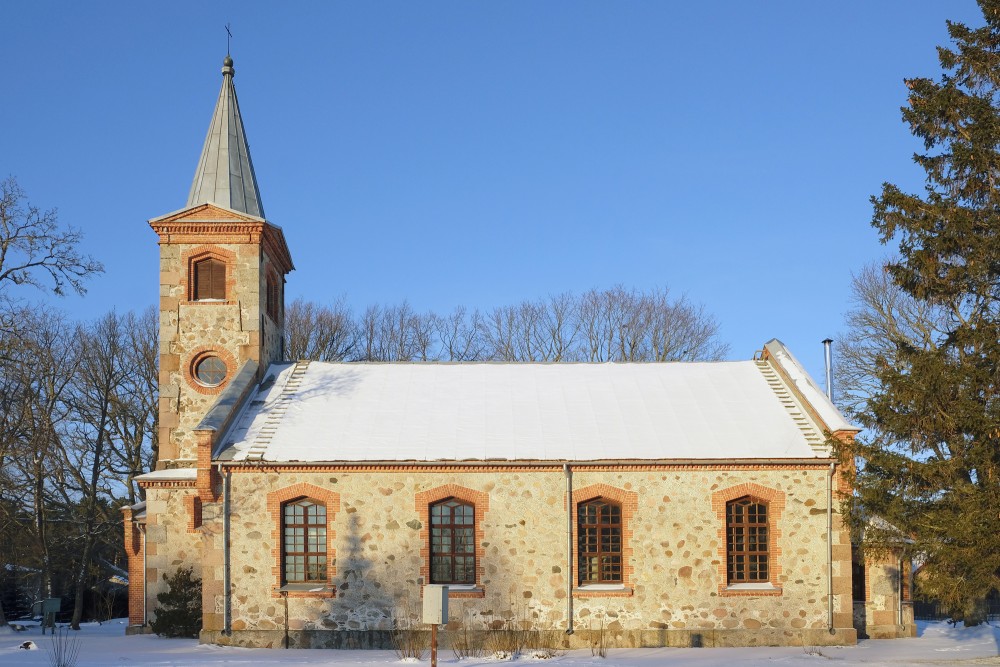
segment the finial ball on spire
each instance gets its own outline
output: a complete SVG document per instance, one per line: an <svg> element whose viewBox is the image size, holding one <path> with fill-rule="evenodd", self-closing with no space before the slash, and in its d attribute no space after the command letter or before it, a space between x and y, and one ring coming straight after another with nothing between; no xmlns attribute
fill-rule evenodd
<svg viewBox="0 0 1000 667"><path fill-rule="evenodd" d="M224 60L224 66L227 67L232 67L233 65L233 60L230 55L227 54L226 58Z"/></svg>

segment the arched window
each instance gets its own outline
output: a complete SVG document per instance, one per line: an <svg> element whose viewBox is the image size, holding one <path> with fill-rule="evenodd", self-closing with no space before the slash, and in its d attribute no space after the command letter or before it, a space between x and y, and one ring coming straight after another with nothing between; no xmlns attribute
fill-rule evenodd
<svg viewBox="0 0 1000 667"><path fill-rule="evenodd" d="M744 497L726 503L727 576L729 584L752 583L769 583L769 558L768 547L769 541L768 508L766 503L749 497Z"/></svg>
<svg viewBox="0 0 1000 667"><path fill-rule="evenodd" d="M430 578L432 584L475 584L476 559L475 554L475 506L452 497L430 505L431 543L431 559Z"/></svg>
<svg viewBox="0 0 1000 667"><path fill-rule="evenodd" d="M194 300L226 300L226 262L210 257L194 263L194 288L193 292Z"/></svg>
<svg viewBox="0 0 1000 667"><path fill-rule="evenodd" d="M283 505L283 583L327 583L327 522L325 505L309 498L305 498Z"/></svg>
<svg viewBox="0 0 1000 667"><path fill-rule="evenodd" d="M620 505L601 498L597 498L578 505L578 567L580 584L622 583L622 514Z"/></svg>

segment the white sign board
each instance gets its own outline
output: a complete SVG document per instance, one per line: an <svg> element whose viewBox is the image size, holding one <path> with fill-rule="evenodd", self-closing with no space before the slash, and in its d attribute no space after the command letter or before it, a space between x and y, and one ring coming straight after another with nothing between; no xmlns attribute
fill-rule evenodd
<svg viewBox="0 0 1000 667"><path fill-rule="evenodd" d="M430 584L423 587L423 623L433 625L439 625L447 623L448 615L448 585Z"/></svg>

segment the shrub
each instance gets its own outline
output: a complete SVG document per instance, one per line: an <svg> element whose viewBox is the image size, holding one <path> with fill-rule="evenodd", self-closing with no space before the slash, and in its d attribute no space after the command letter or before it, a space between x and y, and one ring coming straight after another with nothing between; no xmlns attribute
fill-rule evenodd
<svg viewBox="0 0 1000 667"><path fill-rule="evenodd" d="M169 589L156 595L159 606L155 612L155 618L151 623L152 631L159 635L167 637L185 637L196 638L202 625L201 579L193 576L192 567L180 568L171 576L164 574L163 578Z"/></svg>

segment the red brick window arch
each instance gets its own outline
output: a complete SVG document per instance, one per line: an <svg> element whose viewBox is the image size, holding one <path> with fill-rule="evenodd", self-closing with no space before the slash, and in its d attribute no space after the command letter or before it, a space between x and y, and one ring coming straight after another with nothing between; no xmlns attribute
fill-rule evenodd
<svg viewBox="0 0 1000 667"><path fill-rule="evenodd" d="M216 245L204 245L182 252L182 263L186 267L182 279L183 290L188 301L206 303L227 303L233 296L235 288L235 274L236 253Z"/></svg>
<svg viewBox="0 0 1000 667"><path fill-rule="evenodd" d="M209 300L226 300L226 263L213 257L208 257L194 262L193 268L194 280L194 300L200 301Z"/></svg>
<svg viewBox="0 0 1000 667"><path fill-rule="evenodd" d="M726 509L727 579L728 584L769 582L769 538L768 507L767 502L748 496L727 502Z"/></svg>
<svg viewBox="0 0 1000 667"><path fill-rule="evenodd" d="M489 494L454 484L446 484L415 494L415 506L420 520L421 554L420 577L427 583L451 583L449 597L484 597L483 582L485 574L484 522L489 509ZM440 581L449 578L454 581Z"/></svg>
<svg viewBox="0 0 1000 667"><path fill-rule="evenodd" d="M634 570L633 525L635 515L638 509L638 493L602 483L596 483L573 490L570 502L575 516L574 561L577 570L574 574L574 581L579 587L574 592L574 596L613 596L630 595Z"/></svg>
<svg viewBox="0 0 1000 667"><path fill-rule="evenodd" d="M275 596L280 589L294 591L290 595L331 596L330 583L336 574L336 560L334 520L340 509L340 495L309 483L300 483L267 494L267 505L273 524L272 540L273 568Z"/></svg>
<svg viewBox="0 0 1000 667"><path fill-rule="evenodd" d="M184 377L190 387L199 393L209 395L216 395L222 392L235 374L237 369L237 360L228 350L214 348L206 346L201 346L192 350L183 367Z"/></svg>
<svg viewBox="0 0 1000 667"><path fill-rule="evenodd" d="M782 491L749 482L716 491L712 495L712 505L718 519L719 555L719 592L723 595L781 595L781 551L779 544L781 533L781 517L785 509L786 497Z"/></svg>

